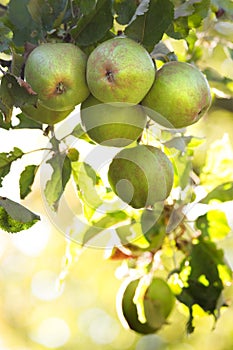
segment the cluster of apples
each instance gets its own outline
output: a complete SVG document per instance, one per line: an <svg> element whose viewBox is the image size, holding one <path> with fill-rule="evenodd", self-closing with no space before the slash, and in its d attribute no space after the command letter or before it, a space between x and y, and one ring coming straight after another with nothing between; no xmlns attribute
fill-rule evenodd
<svg viewBox="0 0 233 350"><path fill-rule="evenodd" d="M153 60L147 50L142 45L122 35L99 44L88 57L80 48L70 43L52 43L42 44L33 50L26 61L25 70L25 78L39 97L38 106L26 106L22 108L24 113L42 123L54 124L66 118L77 104L81 104L81 119L83 126L89 137L97 143L103 145L123 148L114 158L110 165L108 174L109 182L114 192L123 200L135 208L140 208L150 206L156 202L165 200L170 193L173 183L173 167L167 156L160 149L147 145L138 145L134 147L125 148L140 138L149 117L164 127L169 128L183 128L196 122L204 115L210 105L211 97L208 83L204 76L197 68L190 64L182 62L169 62L165 64L157 71Z"/></svg>

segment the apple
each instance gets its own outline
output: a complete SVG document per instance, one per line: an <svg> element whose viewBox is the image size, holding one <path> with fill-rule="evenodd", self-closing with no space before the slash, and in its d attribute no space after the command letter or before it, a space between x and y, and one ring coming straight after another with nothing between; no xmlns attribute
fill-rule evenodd
<svg viewBox="0 0 233 350"><path fill-rule="evenodd" d="M144 299L144 306L145 316L149 325L154 328L160 329L173 309L175 301L175 298L169 286L166 281L161 278L154 277L151 282L145 294Z"/></svg>
<svg viewBox="0 0 233 350"><path fill-rule="evenodd" d="M127 105L119 107L119 103L109 104L103 103L90 94L88 98L81 104L81 120L85 130L91 139L100 144L107 146L120 147L124 147L130 144L139 138L146 124L147 117L141 105Z"/></svg>
<svg viewBox="0 0 233 350"><path fill-rule="evenodd" d="M145 145L140 145L130 148L125 148L115 155L108 169L108 179L111 187L117 196L134 208L140 208L152 206L157 202L164 201L169 195L173 185L173 167L168 157L159 149L153 146Z"/></svg>
<svg viewBox="0 0 233 350"><path fill-rule="evenodd" d="M62 111L71 109L86 99L89 94L89 90L86 81L86 66L87 58L85 53L79 48L77 46L70 43L45 43L35 48L30 54L25 65L25 78L32 88L38 95L38 97L42 105L53 110Z"/></svg>
<svg viewBox="0 0 233 350"><path fill-rule="evenodd" d="M63 120L72 112L73 108L69 110L61 111L56 111L49 109L45 107L39 102L38 101L37 106L31 105L25 105L21 107L22 112L29 118L38 122L50 125L53 125Z"/></svg>
<svg viewBox="0 0 233 350"><path fill-rule="evenodd" d="M162 278L154 277L151 282L142 298L141 306L144 310L145 322L141 322L139 318L137 307L134 301L135 294L139 285L140 279L126 281L122 285L117 296L117 310L118 316L124 326L125 325L136 332L142 334L149 334L154 333L160 329L165 323L174 306L175 298L168 284Z"/></svg>
<svg viewBox="0 0 233 350"><path fill-rule="evenodd" d="M153 83L155 75L155 66L151 57L143 46L131 39L124 37L115 37L117 38L110 39L102 43L93 50L90 55L87 62L87 81L90 91L96 98L105 103L122 102L137 104L142 100L151 87Z"/></svg>
<svg viewBox="0 0 233 350"><path fill-rule="evenodd" d="M164 64L156 73L155 80L153 85L148 93L142 101L142 105L146 107L146 110L151 119L168 128L182 128L195 123L206 113L210 106L211 102L211 95L209 85L205 77L198 68L188 63L184 62L173 61Z"/></svg>
<svg viewBox="0 0 233 350"><path fill-rule="evenodd" d="M67 156L70 160L71 162L75 162L79 160L79 152L76 148L70 147L72 148L69 148L67 152Z"/></svg>
<svg viewBox="0 0 233 350"><path fill-rule="evenodd" d="M136 278L135 280L131 280L128 284L122 285L122 289L119 290L118 299L118 303L117 308L118 316L124 325L125 323L131 329L138 333L143 334L149 334L154 333L157 329L149 325L148 322L143 323L138 319L138 315L137 308L133 300L137 288L140 280Z"/></svg>

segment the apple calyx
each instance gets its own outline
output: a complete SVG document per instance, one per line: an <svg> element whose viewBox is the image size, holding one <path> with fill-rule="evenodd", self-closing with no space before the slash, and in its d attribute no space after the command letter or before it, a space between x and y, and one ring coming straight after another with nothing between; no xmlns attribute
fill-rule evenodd
<svg viewBox="0 0 233 350"><path fill-rule="evenodd" d="M114 75L112 71L111 70L107 70L105 76L106 74L106 77L109 83L113 83L115 79L114 80Z"/></svg>
<svg viewBox="0 0 233 350"><path fill-rule="evenodd" d="M56 94L58 95L63 94L66 90L65 86L63 82L59 82L56 87L55 90Z"/></svg>

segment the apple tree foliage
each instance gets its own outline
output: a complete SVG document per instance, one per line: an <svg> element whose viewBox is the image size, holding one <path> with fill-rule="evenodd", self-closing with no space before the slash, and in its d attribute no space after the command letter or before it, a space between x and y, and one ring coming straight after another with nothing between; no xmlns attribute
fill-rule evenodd
<svg viewBox="0 0 233 350"><path fill-rule="evenodd" d="M233 83L230 77L222 75L207 62L203 63L206 52L218 46L223 47L232 67L233 51L232 41L233 33L233 4L230 0L57 0L11 0L5 5L0 5L0 64L1 72L0 101L0 128L5 129L11 138L11 129L39 129L44 136L49 148L45 162L51 166L51 175L43 189L46 202L53 212L58 212L60 201L66 190L66 185L73 179L82 208L85 225L80 228L79 243L83 248L104 231L113 230L117 244L106 250L109 258L123 261L124 275L133 277L122 293L118 308L132 329L140 333L152 333L163 327L168 327L166 319L172 309L179 304L185 305L189 313L187 320L187 332L194 331L195 305L218 320L223 306L228 306L228 301L224 299L224 290L232 281L232 271L218 242L226 237L231 230L229 221L221 205L233 199L232 159L220 159L227 173L220 183L212 175L212 182L205 187L205 194L198 197L198 190L213 169L210 163L200 169L193 169L192 161L196 148L204 141L188 134L186 129L174 130L158 129L150 120L139 142L159 145L169 155L174 167L174 183L172 192L162 207L139 209L114 209L97 212L99 208L114 198L114 193L90 164L82 161L81 150L67 146L65 136L61 140L56 134L56 126L43 125L27 117L23 113L13 114L26 104L36 105L37 98L24 79L24 69L25 59L33 47L45 42L69 42L79 46L88 56L98 44L123 33L128 37L142 44L151 55L156 65L177 59L179 52L174 52L168 40L185 43L184 61L194 64L206 75L212 91L213 103L232 111ZM33 190L33 184L44 160L40 164L29 164L22 172L19 179L20 197L18 203L4 196L0 198L0 227L4 230L13 233L28 229L41 218L24 206L23 201ZM11 172L13 163L28 155L16 145L11 151L0 153L0 186L4 189L4 179ZM154 289L154 278L161 278L166 282L165 291L168 285L176 299L175 306L172 299L165 302L161 296L157 297L159 287ZM77 124L67 137L78 139L96 147L83 130L81 124ZM67 248L74 257L78 253L77 244L70 242ZM193 208L200 209L194 218L189 218L189 211Z"/></svg>

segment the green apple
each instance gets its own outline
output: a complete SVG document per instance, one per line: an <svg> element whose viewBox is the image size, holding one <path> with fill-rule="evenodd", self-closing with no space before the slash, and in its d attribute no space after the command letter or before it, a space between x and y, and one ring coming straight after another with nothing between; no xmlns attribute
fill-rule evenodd
<svg viewBox="0 0 233 350"><path fill-rule="evenodd" d="M161 278L154 277L144 296L144 310L147 321L150 326L157 329L161 328L163 324L165 324L167 318L171 312L174 306L175 298L169 286L166 281Z"/></svg>
<svg viewBox="0 0 233 350"><path fill-rule="evenodd" d="M67 157L71 160L69 161L74 162L78 161L79 157L79 152L76 148L70 147L72 148L69 148L67 152Z"/></svg>
<svg viewBox="0 0 233 350"><path fill-rule="evenodd" d="M38 101L37 106L31 105L25 105L21 107L22 112L28 117L38 122L50 125L53 125L63 120L72 112L73 108L69 110L61 111L56 111L49 109L45 107L39 102Z"/></svg>
<svg viewBox="0 0 233 350"><path fill-rule="evenodd" d="M128 145L139 138L146 124L147 117L141 105L127 105L119 107L119 103L109 104L97 100L94 96L90 95L81 105L81 121L89 137L97 143L107 146L119 147L123 147Z"/></svg>
<svg viewBox="0 0 233 350"><path fill-rule="evenodd" d="M138 333L143 334L149 334L154 333L157 329L153 327L150 326L147 322L145 323L140 322L138 318L138 314L136 306L134 302L133 301L134 295L135 297L136 288L138 287L139 279L135 279L137 280L130 281L127 286L123 286L122 290L120 290L121 294L118 299L122 298L119 301L118 309L117 310L119 318L122 320L122 324L126 322L130 329L131 329Z"/></svg>
<svg viewBox="0 0 233 350"><path fill-rule="evenodd" d="M145 145L138 145L138 146L121 150L113 159L109 167L108 176L109 183L114 192L125 202L135 208L140 208L152 206L157 202L164 201L169 195L173 185L173 167L168 157L159 149L153 146Z"/></svg>
<svg viewBox="0 0 233 350"><path fill-rule="evenodd" d="M210 106L211 102L211 95L209 85L205 77L198 68L190 64L184 62L172 61L164 64L156 73L155 80L153 85L148 93L142 101L142 105L146 107L147 114L154 120L165 127L172 128L182 128L195 123L206 113Z"/></svg>
<svg viewBox="0 0 233 350"><path fill-rule="evenodd" d="M152 86L155 75L155 67L152 58L143 46L131 39L123 37L116 37L102 43L93 50L88 59L87 64L87 83L92 94L98 99L103 102L109 103L116 102L123 102L137 104L142 100Z"/></svg>
<svg viewBox="0 0 233 350"><path fill-rule="evenodd" d="M79 48L77 46L70 43L45 43L35 48L30 54L25 65L25 79L31 86L33 90L37 93L41 103L47 108L59 111L71 109L86 99L89 94L89 90L86 81L86 66L87 58L84 52Z"/></svg>
<svg viewBox="0 0 233 350"><path fill-rule="evenodd" d="M117 309L118 315L123 324L127 324L132 330L141 334L149 334L154 333L160 329L165 323L174 306L175 298L168 284L162 278L154 277L146 290L145 294L142 298L142 306L144 309L145 321L143 324L139 319L137 307L133 300L140 281L140 279L132 280L122 285L117 297Z"/></svg>

